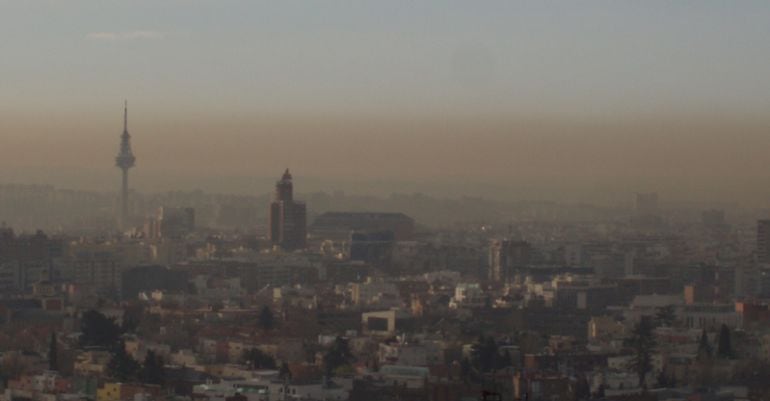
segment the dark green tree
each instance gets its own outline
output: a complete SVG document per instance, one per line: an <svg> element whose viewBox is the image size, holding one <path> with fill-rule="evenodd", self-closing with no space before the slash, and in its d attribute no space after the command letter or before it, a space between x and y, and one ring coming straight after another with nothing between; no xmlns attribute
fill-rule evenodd
<svg viewBox="0 0 770 401"><path fill-rule="evenodd" d="M248 364L251 369L276 369L276 363L274 358L257 348L252 348L244 353L243 358L245 363Z"/></svg>
<svg viewBox="0 0 770 401"><path fill-rule="evenodd" d="M113 348L112 356L107 366L107 373L114 379L125 382L137 379L141 370L140 364L129 355L125 350L125 343L121 339Z"/></svg>
<svg viewBox="0 0 770 401"><path fill-rule="evenodd" d="M461 360L460 365L460 370L461 376L466 383L472 378L472 368L473 370L470 360L466 357L465 357Z"/></svg>
<svg viewBox="0 0 770 401"><path fill-rule="evenodd" d="M324 371L327 377L328 378L332 377L335 370L339 368L350 364L350 362L353 358L349 348L348 340L342 337L337 337L330 348L324 355L323 359Z"/></svg>
<svg viewBox="0 0 770 401"><path fill-rule="evenodd" d="M512 358L509 350L507 348L503 353L503 354L499 356L498 361L496 365L496 369L503 369L508 367L511 366Z"/></svg>
<svg viewBox="0 0 770 401"><path fill-rule="evenodd" d="M86 346L96 346L111 347L117 342L121 333L120 329L113 319L108 318L101 313L95 310L90 310L83 313L81 320L81 335L79 339L81 345Z"/></svg>
<svg viewBox="0 0 770 401"><path fill-rule="evenodd" d="M303 341L302 348L303 353L305 362L312 364L316 363L316 357L317 345L309 341Z"/></svg>
<svg viewBox="0 0 770 401"><path fill-rule="evenodd" d="M632 358L629 360L628 368L633 370L637 374L640 387L646 391L646 379L647 374L652 371L652 354L656 346L656 343L653 331L654 327L650 319L644 318L635 327L630 337L625 340L625 345L631 348L633 352Z"/></svg>
<svg viewBox="0 0 770 401"><path fill-rule="evenodd" d="M591 394L590 393L590 385L586 376L581 374L576 381L574 391L575 398L577 401L590 399Z"/></svg>
<svg viewBox="0 0 770 401"><path fill-rule="evenodd" d="M274 326L275 320L274 315L272 311L268 306L264 306L261 310L258 317L258 326L263 330L267 331L271 330Z"/></svg>
<svg viewBox="0 0 770 401"><path fill-rule="evenodd" d="M723 324L720 329L717 352L718 356L722 358L730 359L734 357L734 352L732 348L731 334L730 330L727 325Z"/></svg>
<svg viewBox="0 0 770 401"><path fill-rule="evenodd" d="M658 375L657 380L657 384L659 388L668 388L672 386L672 382L666 374L665 371L661 370L661 371Z"/></svg>
<svg viewBox="0 0 770 401"><path fill-rule="evenodd" d="M292 374L290 369L288 363L284 361L282 363L280 367L278 377L283 381L290 381L292 377Z"/></svg>
<svg viewBox="0 0 770 401"><path fill-rule="evenodd" d="M134 333L137 329L142 320L144 312L143 307L139 304L131 305L125 308L121 326L121 331L124 333Z"/></svg>
<svg viewBox="0 0 770 401"><path fill-rule="evenodd" d="M599 385L599 386L596 393L596 397L601 399L605 398L605 391L606 387L603 383Z"/></svg>
<svg viewBox="0 0 770 401"><path fill-rule="evenodd" d="M146 354L142 368L141 375L143 383L161 385L165 384L165 380L164 361L162 357L155 354L155 352L150 350Z"/></svg>
<svg viewBox="0 0 770 401"><path fill-rule="evenodd" d="M705 331L705 327L702 331L702 334L700 338L699 343L697 355L698 360L701 360L711 358L713 354L713 349L710 344L706 330Z"/></svg>
<svg viewBox="0 0 770 401"><path fill-rule="evenodd" d="M493 337L488 337L480 336L476 343L473 345L471 353L471 360L474 367L479 371L483 373L489 372L507 366L507 361L505 361L505 357L498 352L498 345Z"/></svg>
<svg viewBox="0 0 770 401"><path fill-rule="evenodd" d="M58 343L56 333L52 330L49 342L48 358L49 366L49 370L54 371L58 371Z"/></svg>
<svg viewBox="0 0 770 401"><path fill-rule="evenodd" d="M675 310L673 305L670 305L657 308L655 316L655 321L658 326L668 327L672 326L676 319Z"/></svg>

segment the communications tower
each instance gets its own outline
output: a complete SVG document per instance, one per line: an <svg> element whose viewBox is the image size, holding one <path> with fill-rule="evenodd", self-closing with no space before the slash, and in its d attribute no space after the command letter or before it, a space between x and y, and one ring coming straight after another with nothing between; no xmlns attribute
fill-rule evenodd
<svg viewBox="0 0 770 401"><path fill-rule="evenodd" d="M128 223L129 213L128 193L129 189L128 184L128 173L129 169L135 166L135 157L131 148L131 137L127 129L127 100L124 104L124 128L121 139L119 152L115 160L115 165L122 170L121 210L119 224L121 229L125 229Z"/></svg>

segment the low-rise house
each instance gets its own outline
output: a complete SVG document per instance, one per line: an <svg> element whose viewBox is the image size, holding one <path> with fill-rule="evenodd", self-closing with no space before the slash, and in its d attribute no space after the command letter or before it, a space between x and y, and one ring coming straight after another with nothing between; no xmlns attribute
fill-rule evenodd
<svg viewBox="0 0 770 401"><path fill-rule="evenodd" d="M362 324L364 333L376 335L393 335L398 332L402 332L409 329L409 323L413 321L412 315L400 309L391 309L391 310L371 312L366 312L361 315Z"/></svg>
<svg viewBox="0 0 770 401"><path fill-rule="evenodd" d="M111 355L108 351L99 349L100 350L88 350L83 352L76 356L74 367L74 373L85 376L101 376L105 373L107 364L111 358Z"/></svg>
<svg viewBox="0 0 770 401"><path fill-rule="evenodd" d="M430 373L429 369L425 367L406 366L398 365L386 365L381 367L376 376L380 379L395 386L402 386L408 388L424 388Z"/></svg>
<svg viewBox="0 0 770 401"><path fill-rule="evenodd" d="M96 401L113 401L136 400L155 400L160 398L167 393L162 387L156 385L114 382L107 382L97 390L96 397Z"/></svg>

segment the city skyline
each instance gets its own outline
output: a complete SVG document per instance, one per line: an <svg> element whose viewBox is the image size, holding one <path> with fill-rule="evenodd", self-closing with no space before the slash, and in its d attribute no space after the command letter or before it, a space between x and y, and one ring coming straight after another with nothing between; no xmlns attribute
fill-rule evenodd
<svg viewBox="0 0 770 401"><path fill-rule="evenodd" d="M770 1L664 0L630 1L455 0L327 1L277 0L0 0L0 226L0 401L402 401L770 401L770 141Z"/></svg>
<svg viewBox="0 0 770 401"><path fill-rule="evenodd" d="M416 138L444 151L461 146L462 136L449 134L440 141L424 129L429 123L410 128L413 137L404 134L374 142L337 130L332 135L362 150L344 155L349 164L365 163L352 170L344 163L335 163L343 156L332 153L339 142L318 139L305 141L302 147L319 150L310 160L292 157L298 134L238 135L242 142L223 142L215 136L207 137L199 130L191 142L176 142L163 147L147 146L157 140L157 126L140 121L133 124L142 134L141 141L132 145L144 156L142 167L133 173L138 183L133 189L148 192L201 189L212 192L247 194L269 192L272 181L268 174L277 164L303 170L303 187L312 192L341 190L359 194L385 196L394 193L423 192L430 195L455 197L483 193L490 198L508 200L559 200L597 202L630 201L634 192L660 192L669 200L684 201L702 200L764 207L770 192L762 185L766 175L762 156L770 141L762 128L743 123L740 141L731 136L706 136L703 131L720 129L695 122L669 122L685 134L668 137L664 122L645 122L650 131L638 128L636 137L627 131L615 137L596 131L608 125L576 124L566 127L548 121L533 125L541 135L524 138L508 138L488 132L466 147L495 157L447 166L442 161L451 157L440 152L432 159L420 157L421 148L408 145ZM4 145L21 145L31 157L0 172L0 182L54 185L60 188L105 191L115 191L113 170L92 168L97 163L111 163L108 148L114 149L114 135L100 133L98 140L89 141L89 158L78 157L84 144L68 142L51 142L47 135L34 135L18 143L11 138ZM30 165L30 159L49 151L56 154L46 162L67 163L50 167ZM212 165L198 162L225 153L233 156L217 160L215 164L229 166L223 172ZM283 153L281 160L248 157L256 150L261 154ZM397 154L402 157L397 164L386 162ZM626 151L610 147L602 149L608 142L620 146ZM592 162L582 163L580 158L589 154ZM399 169L407 172L395 175L388 169ZM329 123L330 128L345 127L340 123ZM365 169L373 166L377 168L374 174ZM114 131L115 119L109 125ZM377 130L388 130L379 124ZM544 158L542 152L554 155ZM619 164L627 168L619 172Z"/></svg>
<svg viewBox="0 0 770 401"><path fill-rule="evenodd" d="M143 159L142 168L131 173L136 189L146 191L202 189L219 192L249 193L269 190L272 167L279 165L301 170L310 190L343 190L380 194L421 187L430 194L458 196L486 190L491 198L599 200L621 198L637 191L657 191L671 199L700 198L765 206L767 197L764 149L770 148L770 121L764 113L770 103L770 89L762 76L770 66L766 40L770 7L762 1L727 5L717 2L654 2L641 5L604 2L555 6L536 2L491 2L479 7L458 3L331 3L322 8L295 3L229 2L223 7L202 1L137 2L101 6L82 1L66 2L7 2L0 5L0 33L25 41L10 40L3 62L5 96L0 96L0 127L7 156L0 160L0 182L25 182L104 191L115 190L113 173L92 168L109 162L117 102L128 96L139 117L131 122L143 139L133 146ZM368 182L381 182L383 188L367 188Z"/></svg>

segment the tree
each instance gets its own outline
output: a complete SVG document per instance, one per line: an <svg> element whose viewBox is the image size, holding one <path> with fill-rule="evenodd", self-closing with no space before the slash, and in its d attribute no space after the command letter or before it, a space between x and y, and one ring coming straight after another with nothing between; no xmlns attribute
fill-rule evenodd
<svg viewBox="0 0 770 401"><path fill-rule="evenodd" d="M734 357L734 352L732 348L731 339L731 333L729 328L724 323L721 327L718 340L718 346L717 353L719 357L723 358L730 359Z"/></svg>
<svg viewBox="0 0 770 401"><path fill-rule="evenodd" d="M352 365L348 363L340 366L335 369L332 375L332 376L337 377L349 377L354 375L355 371Z"/></svg>
<svg viewBox="0 0 770 401"><path fill-rule="evenodd" d="M292 377L292 374L290 369L288 363L284 361L281 365L278 376L282 381L290 381Z"/></svg>
<svg viewBox="0 0 770 401"><path fill-rule="evenodd" d="M275 319L272 310L268 306L264 306L261 310L258 319L258 326L263 330L267 331L271 330L274 326Z"/></svg>
<svg viewBox="0 0 770 401"><path fill-rule="evenodd" d="M709 342L708 336L705 327L702 331L702 334L700 338L699 343L697 355L698 360L709 359L712 355L713 349Z"/></svg>
<svg viewBox="0 0 770 401"><path fill-rule="evenodd" d="M652 354L656 346L653 330L653 326L650 319L643 318L635 327L630 337L625 340L625 345L633 349L633 354L628 364L628 368L633 370L638 375L639 385L642 389L646 390L646 377L648 373L652 371Z"/></svg>
<svg viewBox="0 0 770 401"><path fill-rule="evenodd" d="M498 363L496 365L496 369L503 369L508 367L511 366L512 357L509 350L505 349L502 355L500 355L498 359Z"/></svg>
<svg viewBox="0 0 770 401"><path fill-rule="evenodd" d="M303 340L302 349L304 357L304 361L311 364L315 364L316 360L317 345L311 342Z"/></svg>
<svg viewBox="0 0 770 401"><path fill-rule="evenodd" d="M3 384L6 385L9 379L16 378L28 372L30 368L29 364L25 360L21 358L20 351L5 352L0 359L0 377L2 377Z"/></svg>
<svg viewBox="0 0 770 401"><path fill-rule="evenodd" d="M156 355L154 351L150 350L146 354L141 373L142 381L149 384L163 385L165 381L164 361L162 357Z"/></svg>
<svg viewBox="0 0 770 401"><path fill-rule="evenodd" d="M276 369L276 363L273 357L265 353L257 348L252 348L244 353L243 358L245 363L249 365L251 369Z"/></svg>
<svg viewBox="0 0 770 401"><path fill-rule="evenodd" d="M497 352L497 345L492 337L485 337L482 335L472 347L471 351L472 363L477 370L481 372L488 372L493 369L494 361L494 357Z"/></svg>
<svg viewBox="0 0 770 401"><path fill-rule="evenodd" d="M488 337L480 336L476 344L473 345L471 354L472 358L472 362L476 369L483 373L489 372L494 370L501 369L509 365L510 360L510 356L501 355L498 350L499 349L498 345L493 337Z"/></svg>
<svg viewBox="0 0 770 401"><path fill-rule="evenodd" d="M466 357L465 357L461 360L460 365L460 370L461 376L466 383L471 379L472 373L472 368L470 360Z"/></svg>
<svg viewBox="0 0 770 401"><path fill-rule="evenodd" d="M675 380L673 376L669 377L664 370L661 370L657 378L657 384L659 388L667 388L674 387L675 385Z"/></svg>
<svg viewBox="0 0 770 401"><path fill-rule="evenodd" d="M137 329L142 320L144 312L142 305L138 304L134 304L136 305L131 305L125 308L121 326L121 331L124 333L134 333Z"/></svg>
<svg viewBox="0 0 770 401"><path fill-rule="evenodd" d="M51 333L49 345L48 358L49 366L49 370L54 371L58 370L58 345L56 333L53 330Z"/></svg>
<svg viewBox="0 0 770 401"><path fill-rule="evenodd" d="M710 387L714 384L713 365L714 367L713 353L713 349L710 343L706 330L704 328L700 337L697 352L695 368L695 384L700 387Z"/></svg>
<svg viewBox="0 0 770 401"><path fill-rule="evenodd" d="M95 310L90 310L82 314L81 323L81 329L82 333L79 340L82 346L98 346L109 347L115 345L121 333L120 329L113 319L108 318L101 313Z"/></svg>
<svg viewBox="0 0 770 401"><path fill-rule="evenodd" d="M125 351L125 343L121 340L114 346L111 358L107 366L107 371L110 376L119 381L131 381L136 379L140 373L141 367L139 363Z"/></svg>
<svg viewBox="0 0 770 401"><path fill-rule="evenodd" d="M675 309L673 305L669 305L657 308L655 318L656 324L664 327L668 327L672 326L676 319Z"/></svg>
<svg viewBox="0 0 770 401"><path fill-rule="evenodd" d="M596 397L601 399L605 398L605 392L606 387L604 383L603 383L599 385L599 386L596 393Z"/></svg>
<svg viewBox="0 0 770 401"><path fill-rule="evenodd" d="M343 366L348 365L353 358L349 348L348 340L338 336L330 348L323 357L324 371L327 377L328 378L333 376L334 371Z"/></svg>
<svg viewBox="0 0 770 401"><path fill-rule="evenodd" d="M575 400L584 400L589 399L591 395L590 392L590 385L586 376L581 374L577 379L574 390Z"/></svg>

